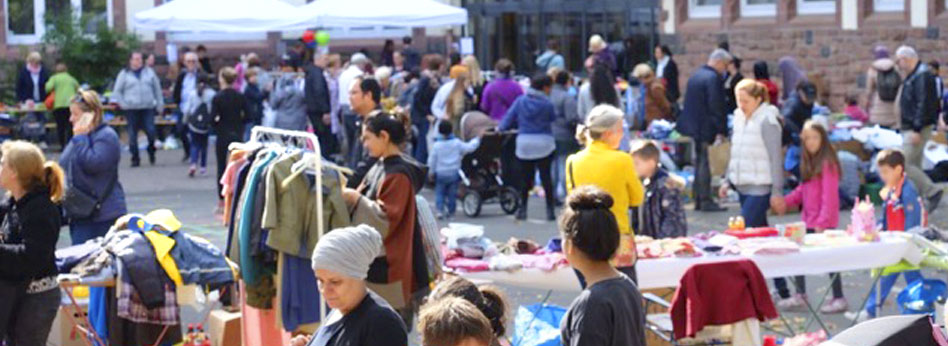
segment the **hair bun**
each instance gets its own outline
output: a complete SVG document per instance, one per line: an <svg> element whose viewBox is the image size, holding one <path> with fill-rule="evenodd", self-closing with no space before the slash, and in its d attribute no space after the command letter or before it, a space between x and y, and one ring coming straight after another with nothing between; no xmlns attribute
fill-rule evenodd
<svg viewBox="0 0 948 346"><path fill-rule="evenodd" d="M567 197L567 205L573 210L577 211L601 209L608 210L613 206L614 202L613 198L606 192L592 186L584 186L577 189Z"/></svg>

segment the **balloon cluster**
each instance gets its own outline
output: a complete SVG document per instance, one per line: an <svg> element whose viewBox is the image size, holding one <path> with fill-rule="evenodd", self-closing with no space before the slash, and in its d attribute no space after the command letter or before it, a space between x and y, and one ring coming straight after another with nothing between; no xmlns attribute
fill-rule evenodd
<svg viewBox="0 0 948 346"><path fill-rule="evenodd" d="M301 38L308 48L314 48L318 46L327 46L329 42L330 38L329 33L325 31L306 30L303 33Z"/></svg>

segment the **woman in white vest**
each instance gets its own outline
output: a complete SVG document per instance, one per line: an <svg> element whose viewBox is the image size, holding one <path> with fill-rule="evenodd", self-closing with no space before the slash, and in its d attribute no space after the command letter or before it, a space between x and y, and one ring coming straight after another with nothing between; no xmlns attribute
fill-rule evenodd
<svg viewBox="0 0 948 346"><path fill-rule="evenodd" d="M751 79L743 79L735 88L738 109L734 112L730 160L726 176L719 193L722 198L726 197L729 188L735 188L739 195L742 215L747 227L763 227L768 225L767 212L770 207L781 205L783 191L783 157L781 145L781 124L779 120L779 110L769 103L767 89L763 84Z"/></svg>

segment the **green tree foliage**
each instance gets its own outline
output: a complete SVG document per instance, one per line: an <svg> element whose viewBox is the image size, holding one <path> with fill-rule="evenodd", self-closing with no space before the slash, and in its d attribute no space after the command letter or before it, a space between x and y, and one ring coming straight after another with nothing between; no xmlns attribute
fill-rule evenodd
<svg viewBox="0 0 948 346"><path fill-rule="evenodd" d="M136 34L119 32L108 27L105 21L99 21L93 24L88 17L75 15L71 6L64 6L59 11L47 11L45 20L46 30L43 40L44 46L51 46L60 60L68 66L70 73L82 83L87 83L92 89L101 90L107 87L110 82L127 63L130 53L139 48L140 42ZM91 31L90 24L96 29Z"/></svg>

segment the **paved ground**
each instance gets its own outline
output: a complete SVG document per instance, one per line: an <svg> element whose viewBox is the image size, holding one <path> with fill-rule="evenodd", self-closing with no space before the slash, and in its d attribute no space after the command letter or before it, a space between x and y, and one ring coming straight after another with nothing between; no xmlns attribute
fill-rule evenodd
<svg viewBox="0 0 948 346"><path fill-rule="evenodd" d="M143 213L158 208L167 208L173 210L185 225L187 231L205 237L222 248L225 241L225 230L220 224L220 219L213 214L216 203L214 178L213 153L209 159L209 171L207 176L192 178L187 177L187 165L180 162L181 150L159 152L157 165L129 168L128 156L124 154L120 172L121 182L125 190L130 211ZM484 226L489 237L496 241L503 241L512 237L531 239L543 242L558 233L554 223L540 220L545 214L542 200L535 198L530 204L529 219L525 222L518 222L503 213L497 205L485 206L482 215L475 219L468 219L461 215L454 221L479 224ZM728 216L738 214L737 204L731 206L729 212L713 213L702 213L688 210L688 224L690 233L725 228ZM843 277L846 296L850 298L851 309L864 298L870 283L867 271L846 273ZM520 304L534 304L542 301L547 292L543 290L525 289L514 287L502 287L507 293L512 313ZM808 277L808 290L814 305L828 286L827 277ZM826 316L831 331L837 332L850 326L842 315ZM576 295L553 292L547 302L566 307ZM933 223L945 229L948 224L948 215L944 206L932 214ZM771 223L799 221L799 214L770 218ZM190 311L185 314L185 323L200 320L200 314ZM60 246L69 245L68 232L64 230L60 238ZM849 212L842 211L840 225L848 224ZM432 191L426 189L423 194L433 203ZM926 276L944 278L944 275L928 272ZM904 283L900 281L895 290L893 296L903 287ZM888 313L895 313L891 303L886 306ZM816 324L811 324L809 331L817 330ZM786 314L792 318L803 316L799 314ZM512 314L511 321L510 335L512 335Z"/></svg>

